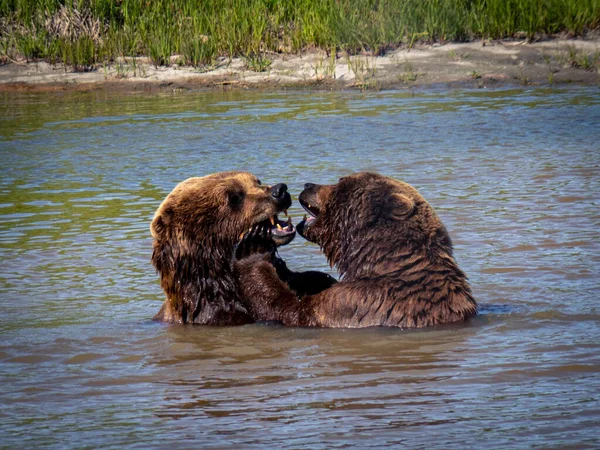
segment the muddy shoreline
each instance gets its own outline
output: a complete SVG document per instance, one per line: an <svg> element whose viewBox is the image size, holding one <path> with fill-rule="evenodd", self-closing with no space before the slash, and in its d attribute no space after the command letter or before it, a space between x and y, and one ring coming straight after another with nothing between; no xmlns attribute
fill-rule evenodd
<svg viewBox="0 0 600 450"><path fill-rule="evenodd" d="M201 69L177 65L178 58L174 56L170 67L154 67L147 58L121 58L113 64L86 72L75 72L72 68L40 62L9 61L0 66L0 91L88 91L92 90L131 91L179 91L201 89L272 88L375 89L441 86L488 87L511 85L548 85L572 83L590 85L600 85L600 35L583 39L570 39L558 38L532 43L522 40L485 41L426 45L422 44L389 52L383 56L331 54L316 50L297 55L268 54L262 71L252 70L248 60L221 58L211 67Z"/></svg>

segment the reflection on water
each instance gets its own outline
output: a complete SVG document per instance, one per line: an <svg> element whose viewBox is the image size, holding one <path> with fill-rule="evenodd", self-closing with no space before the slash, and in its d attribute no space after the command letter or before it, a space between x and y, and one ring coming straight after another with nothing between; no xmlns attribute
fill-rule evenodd
<svg viewBox="0 0 600 450"><path fill-rule="evenodd" d="M0 447L135 447L308 448L405 446L491 448L567 447L592 448L600 446L600 377L599 284L600 92L594 88L358 93L293 92L289 93L234 92L115 96L104 94L0 94L0 299L2 307L0 318ZM434 205L451 233L460 265L469 275L483 314L467 324L423 330L315 330L256 325L234 328L164 326L149 320L162 304L162 293L150 262L149 223L156 207L176 183L188 177L232 169L250 170L269 183L285 181L296 196L306 181L330 183L354 170L374 170L412 183ZM293 268L329 270L318 249L298 238L281 252ZM303 214L296 202L289 212L297 219Z"/></svg>

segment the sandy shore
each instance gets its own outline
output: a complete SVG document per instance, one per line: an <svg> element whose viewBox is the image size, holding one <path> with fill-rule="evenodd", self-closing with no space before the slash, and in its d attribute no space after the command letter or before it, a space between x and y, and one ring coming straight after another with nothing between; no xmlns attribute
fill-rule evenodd
<svg viewBox="0 0 600 450"><path fill-rule="evenodd" d="M213 66L201 69L177 65L178 57L172 57L172 67L154 67L147 58L124 58L112 65L87 72L78 73L61 65L56 66L43 62L9 62L0 66L0 90L22 90L33 91L110 89L133 90L183 90L204 87L284 87L303 86L335 88L375 89L412 86L455 85L482 87L510 84L532 85L545 85L569 83L600 85L600 35L585 39L554 39L529 44L526 40L486 41L455 44L418 45L412 48L401 48L381 56L360 55L350 57L341 54L331 55L316 50L299 55L267 54L270 65L264 72L249 70L247 61L238 58L231 60L223 58Z"/></svg>

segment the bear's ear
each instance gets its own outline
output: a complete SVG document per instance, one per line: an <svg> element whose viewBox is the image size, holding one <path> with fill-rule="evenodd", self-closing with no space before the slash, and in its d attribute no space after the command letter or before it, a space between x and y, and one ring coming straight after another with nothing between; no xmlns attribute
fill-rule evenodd
<svg viewBox="0 0 600 450"><path fill-rule="evenodd" d="M167 228L170 224L173 216L173 212L171 208L165 208L160 210L160 213L156 214L151 224L151 232L152 236L156 239L161 239L164 237Z"/></svg>
<svg viewBox="0 0 600 450"><path fill-rule="evenodd" d="M233 210L239 210L242 206L244 202L245 198L245 194L243 190L235 189L227 192L227 196L229 207Z"/></svg>
<svg viewBox="0 0 600 450"><path fill-rule="evenodd" d="M405 218L410 215L413 211L415 207L414 202L408 197L403 194L397 193L392 193L391 196L393 203L392 208L390 208L391 215L395 218L401 219Z"/></svg>

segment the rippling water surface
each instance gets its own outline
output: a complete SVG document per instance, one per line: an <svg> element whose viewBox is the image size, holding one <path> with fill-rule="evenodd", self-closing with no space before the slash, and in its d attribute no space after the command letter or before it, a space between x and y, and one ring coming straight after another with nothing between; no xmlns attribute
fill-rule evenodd
<svg viewBox="0 0 600 450"><path fill-rule="evenodd" d="M0 447L155 448L379 448L390 446L441 448L600 448L600 91L596 88L538 89L358 93L294 92L232 92L153 95L65 94L0 94ZM164 298L152 265L149 224L156 207L174 185L185 178L231 169L251 170L267 183L286 181L296 199L305 181L330 183L355 170L374 170L412 183L438 211L454 240L456 258L471 280L482 314L467 324L412 331L389 329L339 330L286 328L259 324L235 328L167 326L150 321ZM317 247L298 238L281 252L292 268L329 270ZM291 216L303 215L296 201Z"/></svg>

